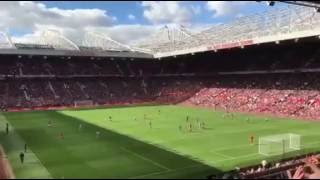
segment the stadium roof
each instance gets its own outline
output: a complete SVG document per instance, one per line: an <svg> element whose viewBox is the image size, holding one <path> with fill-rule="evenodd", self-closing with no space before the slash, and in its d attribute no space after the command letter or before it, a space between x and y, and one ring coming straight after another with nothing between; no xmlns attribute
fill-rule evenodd
<svg viewBox="0 0 320 180"><path fill-rule="evenodd" d="M308 7L320 8L320 2L318 1L279 1L281 2L291 4L303 6Z"/></svg>
<svg viewBox="0 0 320 180"><path fill-rule="evenodd" d="M65 37L60 33L52 30L44 31L38 39L33 45L14 44L6 33L0 32L0 54L9 53L34 53L36 54L43 53L47 55L55 54L68 55L83 55L98 56L121 54L121 56L148 58L158 58L203 52L208 51L217 51L221 49L240 48L256 44L275 42L279 42L285 40L296 39L320 35L320 13L317 13L314 8L302 6L290 7L279 9L275 9L262 13L238 18L232 22L224 24L215 25L210 28L200 32L194 33L181 26L166 26L158 30L159 31L135 45L131 46L120 43L112 39L105 34L94 32L87 32L84 36L81 44L77 44ZM309 3L318 4L313 1L304 1ZM303 1L293 1L297 3Z"/></svg>
<svg viewBox="0 0 320 180"><path fill-rule="evenodd" d="M230 23L215 26L186 38L173 42L164 42L144 47L151 49L155 57L160 57L173 56L208 51L216 51L220 49L235 48L242 48L249 45L273 42L277 42L285 40L316 36L320 36L320 13L317 13L313 8L297 6L299 7L293 7L282 9L271 10L267 12L250 16L242 17Z"/></svg>

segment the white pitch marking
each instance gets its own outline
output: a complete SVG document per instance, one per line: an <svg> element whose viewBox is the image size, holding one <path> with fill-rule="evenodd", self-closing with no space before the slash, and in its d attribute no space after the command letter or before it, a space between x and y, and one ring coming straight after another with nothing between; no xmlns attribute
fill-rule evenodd
<svg viewBox="0 0 320 180"><path fill-rule="evenodd" d="M171 170L170 169L152 160L145 157L134 152L122 147L121 149L123 149L123 150L132 154L144 160L152 163L157 166L167 170Z"/></svg>

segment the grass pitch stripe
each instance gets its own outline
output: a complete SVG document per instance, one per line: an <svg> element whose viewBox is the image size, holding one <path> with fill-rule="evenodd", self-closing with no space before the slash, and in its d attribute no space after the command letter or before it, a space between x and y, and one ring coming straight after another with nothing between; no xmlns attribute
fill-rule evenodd
<svg viewBox="0 0 320 180"><path fill-rule="evenodd" d="M122 147L121 149L129 153L135 155L133 156L139 157L139 158L149 162L157 166L166 170L170 170L170 169L154 161L152 161L152 160L145 157L134 152Z"/></svg>
<svg viewBox="0 0 320 180"><path fill-rule="evenodd" d="M254 145L250 144L245 144L243 145L233 146L232 150L233 149L245 149ZM219 151L230 150L230 148L218 148L213 150L216 152ZM255 146L258 144L254 144Z"/></svg>
<svg viewBox="0 0 320 180"><path fill-rule="evenodd" d="M141 106L137 107L129 107L74 110L52 111L42 111L11 113L2 113L20 135L29 144L33 151L50 172L53 177L78 178L90 177L94 179L103 177L108 178L151 178L198 179L212 173L220 173L231 170L237 167L243 167L261 163L261 159L275 161L281 158L277 156L264 157L258 153L258 144L250 145L247 138L252 134L256 137L287 133L297 133L303 136L302 149L288 154L288 157L313 151L320 147L318 143L320 136L320 123L316 122L297 121L289 119L270 118L269 122L264 121L264 117L239 114L236 112L233 120L228 117L221 119L225 112L215 111L177 106ZM30 156L31 165L25 168L21 168L18 155L23 146L23 142L15 136L8 136L2 135L0 139L11 150L10 155L18 178L39 177L46 177L44 169L36 159ZM185 126L187 115L190 122L195 122L197 118L205 123L208 128L195 133L188 133L179 130L179 126ZM59 123L59 130L47 129L47 123L49 119ZM62 132L72 135L65 141L57 140L56 133ZM142 121L145 115L152 119L154 123L151 131L144 123L149 121ZM85 132L73 134L78 131L78 127L81 122L89 127ZM103 140L97 140L94 135L97 130L105 132ZM118 123L111 123L107 120L109 116ZM64 160L58 159L63 154L67 154ZM250 123L245 119L250 116ZM0 129L3 134L4 125ZM135 122L133 117L138 118Z"/></svg>
<svg viewBox="0 0 320 180"><path fill-rule="evenodd" d="M245 159L249 157L259 156L261 154L257 153L252 153L254 154L250 154L241 156L234 157L233 159L243 159L244 158Z"/></svg>
<svg viewBox="0 0 320 180"><path fill-rule="evenodd" d="M316 142L308 143L307 143L303 145L300 146L305 147L311 146L311 147L315 145L319 145L320 143L320 141L314 141Z"/></svg>
<svg viewBox="0 0 320 180"><path fill-rule="evenodd" d="M215 151L210 151L210 152L215 154L219 156L221 156L228 159L234 159L235 157L230 156L220 153L219 153Z"/></svg>

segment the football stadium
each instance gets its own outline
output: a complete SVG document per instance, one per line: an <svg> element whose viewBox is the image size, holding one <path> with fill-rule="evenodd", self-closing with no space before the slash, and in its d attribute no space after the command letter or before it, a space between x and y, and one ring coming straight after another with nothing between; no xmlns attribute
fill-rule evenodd
<svg viewBox="0 0 320 180"><path fill-rule="evenodd" d="M48 179L100 178L117 179L228 179L311 179L320 177L320 23L319 4L314 1L267 1L268 5L272 6L278 3L291 3L290 8L274 9L254 15L240 17L230 22L217 25L193 34L184 26L175 27L165 26L133 47L116 41L105 34L91 31L85 33L81 44L72 41L57 31L47 30L40 34L42 41L36 44L14 43L6 32L0 32L0 179L7 179Z"/></svg>

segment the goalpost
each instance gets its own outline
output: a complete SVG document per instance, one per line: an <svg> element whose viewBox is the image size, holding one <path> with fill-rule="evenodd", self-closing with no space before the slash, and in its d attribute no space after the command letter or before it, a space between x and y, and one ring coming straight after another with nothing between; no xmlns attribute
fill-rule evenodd
<svg viewBox="0 0 320 180"><path fill-rule="evenodd" d="M79 101L74 101L74 107L78 107L89 106L93 106L94 104L92 100L83 100Z"/></svg>
<svg viewBox="0 0 320 180"><path fill-rule="evenodd" d="M259 154L266 155L266 156L275 155L279 155L298 150L302 149L301 148L301 136L297 134L289 133L287 134L281 134L268 136L260 137L259 140Z"/></svg>

